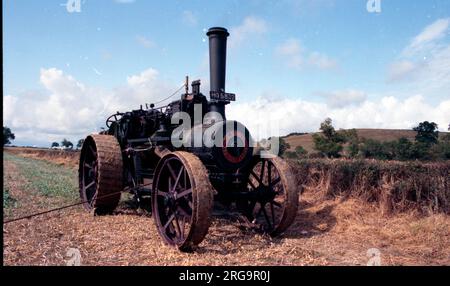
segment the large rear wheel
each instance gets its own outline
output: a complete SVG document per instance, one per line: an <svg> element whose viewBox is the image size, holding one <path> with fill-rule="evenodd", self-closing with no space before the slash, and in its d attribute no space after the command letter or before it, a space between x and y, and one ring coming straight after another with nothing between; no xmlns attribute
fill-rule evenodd
<svg viewBox="0 0 450 286"><path fill-rule="evenodd" d="M121 151L119 144L114 136L93 134L88 136L84 142L80 153L79 174L79 187L80 197L83 202L84 207L88 210L95 209L95 214L103 214L112 212L118 204L123 186L123 167Z"/></svg>
<svg viewBox="0 0 450 286"><path fill-rule="evenodd" d="M174 152L164 156L159 162L154 175L152 198L152 211L159 234L167 244L178 248L183 251L190 251L200 244L206 235L211 221L213 202L213 192L212 187L209 181L208 172L198 157L192 154L184 152Z"/></svg>

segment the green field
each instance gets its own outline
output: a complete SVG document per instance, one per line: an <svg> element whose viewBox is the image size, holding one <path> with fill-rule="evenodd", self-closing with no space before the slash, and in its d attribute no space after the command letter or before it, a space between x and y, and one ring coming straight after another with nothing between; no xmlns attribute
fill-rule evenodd
<svg viewBox="0 0 450 286"><path fill-rule="evenodd" d="M76 170L45 161L22 157L4 152L4 165L5 169L3 175L4 180L3 185L3 205L4 209L9 209L15 207L19 207L20 203L20 198L16 198L10 191L14 188L13 184L18 185L21 190L46 199L56 199L59 201L75 201L78 197L78 189L77 174ZM21 180L17 181L18 176Z"/></svg>

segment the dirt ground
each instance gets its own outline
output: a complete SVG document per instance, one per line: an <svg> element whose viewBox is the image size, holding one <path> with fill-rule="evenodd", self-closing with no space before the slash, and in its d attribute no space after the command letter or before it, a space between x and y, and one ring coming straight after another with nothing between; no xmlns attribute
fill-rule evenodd
<svg viewBox="0 0 450 286"><path fill-rule="evenodd" d="M152 218L143 211L122 203L114 215L104 216L96 216L83 210L80 206L53 213L3 225L4 247L3 259L5 265L67 265L69 248L76 248L81 252L81 265L365 265L369 262L368 249L377 248L382 265L450 265L450 216L442 214L423 216L413 213L405 213L387 217L381 215L379 208L375 205L369 205L354 199L342 199L324 200L316 198L313 190L308 190L300 197L300 208L295 222L283 236L274 239L257 233L251 229L242 226L237 217L227 218L216 217L205 240L194 253L183 253L164 245L158 235ZM4 161L4 176L10 194L21 206L4 213L6 219L44 210L50 206L58 206L63 202L55 198L44 196L25 187L27 180L13 161Z"/></svg>

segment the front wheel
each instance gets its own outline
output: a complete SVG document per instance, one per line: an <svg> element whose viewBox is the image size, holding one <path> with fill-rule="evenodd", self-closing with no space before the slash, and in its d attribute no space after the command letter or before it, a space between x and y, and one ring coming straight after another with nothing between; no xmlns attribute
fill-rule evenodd
<svg viewBox="0 0 450 286"><path fill-rule="evenodd" d="M207 233L210 225L213 205L213 192L212 187L209 181L208 172L198 157L192 154L184 152L174 152L166 155L159 162L155 172L153 185L152 198L152 211L158 231L164 242L183 251L191 251L203 240Z"/></svg>

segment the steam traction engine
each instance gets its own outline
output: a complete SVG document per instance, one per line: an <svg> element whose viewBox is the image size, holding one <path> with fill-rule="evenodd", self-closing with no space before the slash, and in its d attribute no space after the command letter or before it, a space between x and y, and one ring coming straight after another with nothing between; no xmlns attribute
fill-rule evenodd
<svg viewBox="0 0 450 286"><path fill-rule="evenodd" d="M122 191L130 191L139 199L147 196L151 198L152 213L159 233L165 242L182 250L191 250L202 241L207 234L214 204L236 209L252 224L271 235L277 235L285 231L294 220L298 205L298 195L294 177L287 164L280 157L264 158L259 154L246 127L238 122L225 120L225 106L234 99L234 94L225 93L226 42L229 35L226 29L216 27L208 30L210 59L210 101L200 91L200 81L193 81L190 93L188 87L180 99L158 108L153 105L127 112L114 114L106 120L107 130L87 136L81 149L79 171L80 195L86 209L93 210L98 214L112 212L118 204ZM189 115L180 121L179 114ZM211 141L216 144L204 144L204 140Z"/></svg>

